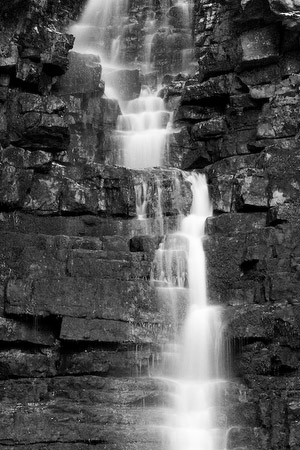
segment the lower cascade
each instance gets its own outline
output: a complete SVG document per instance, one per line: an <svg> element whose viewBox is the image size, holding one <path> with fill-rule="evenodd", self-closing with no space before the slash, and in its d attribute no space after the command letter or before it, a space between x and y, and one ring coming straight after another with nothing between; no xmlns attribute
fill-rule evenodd
<svg viewBox="0 0 300 450"><path fill-rule="evenodd" d="M180 293L185 292L187 296L187 304L183 324L178 318L174 333L174 342L168 345L165 354L166 361L165 368L166 376L165 380L171 392L171 407L167 414L166 423L162 430L170 450L213 450L226 448L226 428L216 422L216 418L214 412L218 402L218 395L224 382L221 378L222 374L222 327L219 307L208 304L206 288L206 277L205 256L203 248L203 241L205 234L205 224L206 218L212 215L205 175L193 173L186 178L192 184L193 200L190 214L182 220L180 231L168 237L156 254L153 282L162 294L162 298L167 299L173 304L176 319L181 314Z"/></svg>

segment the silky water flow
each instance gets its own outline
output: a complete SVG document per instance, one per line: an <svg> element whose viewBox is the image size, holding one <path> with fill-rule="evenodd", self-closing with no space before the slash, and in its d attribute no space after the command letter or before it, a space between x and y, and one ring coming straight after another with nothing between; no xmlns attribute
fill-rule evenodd
<svg viewBox="0 0 300 450"><path fill-rule="evenodd" d="M206 218L212 214L205 175L192 173L187 175L186 182L191 183L193 198L190 214L182 220L180 231L166 237L165 241L156 252L152 281L161 295L172 302L174 327L174 340L165 348L164 371L162 377L170 394L171 404L162 427L165 445L172 450L224 450L226 446L226 420L216 412L220 402L219 397L225 383L222 377L222 330L219 307L208 304L206 288L206 271L203 244ZM117 157L116 164L135 169L157 167L164 165L168 132L170 132L170 112L166 110L162 99L154 95L149 88L143 87L139 98L121 104L123 113L119 116L116 133L121 151ZM70 31L76 37L74 50L80 53L93 53L101 56L105 74L115 70L122 70L124 66L120 59L124 29L130 25L128 14L128 0L90 0L78 24L74 25ZM137 204L137 217L142 220L147 217L148 186L145 181L135 185ZM144 40L145 61L144 68L151 69L151 47L156 31L154 20L150 17L145 24L149 31ZM177 5L181 6L185 12L185 20L189 21L187 5L190 1L178 1ZM158 185L157 192L161 193L162 186ZM108 40L108 29L112 34Z"/></svg>
<svg viewBox="0 0 300 450"><path fill-rule="evenodd" d="M112 163L134 169L166 166L168 133L172 132L170 125L171 112L166 110L163 99L158 97L155 88L146 84L142 85L140 97L123 102L114 81L116 73L125 70L138 69L145 73L150 73L156 70L153 49L156 40L162 39L166 45L166 54L173 54L177 57L176 64L171 62L170 74L174 68L179 72L188 66L186 54L191 53L191 10L192 0L177 0L176 6L170 7L172 2L164 0L161 3L164 14L158 19L151 15L143 19L143 29L138 33L142 40L143 55L139 54L138 61L126 62L126 43L132 34L132 30L139 25L128 12L130 0L89 0L79 22L71 27L70 31L75 37L74 51L81 53L88 53L100 56L103 72L102 76L106 85L105 92L109 97L118 99L123 113L119 117L115 134L116 151L112 158ZM153 0L147 0L144 9L155 10L157 2ZM183 48L174 50L167 46L182 41ZM183 27L185 31L184 38L179 37L175 26Z"/></svg>
<svg viewBox="0 0 300 450"><path fill-rule="evenodd" d="M206 268L203 241L205 237L205 222L212 212L205 175L192 173L186 178L191 184L193 199L190 214L182 220L180 231L166 237L166 240L157 251L154 263L154 276L153 283L157 286L161 296L173 306L174 342L167 345L165 353L165 373L163 379L169 388L171 405L168 410L166 423L162 428L166 446L172 450L224 450L226 446L227 433L226 420L220 413L220 405L226 384L223 378L223 366L222 362L223 348L221 314L220 307L208 304L206 282Z"/></svg>

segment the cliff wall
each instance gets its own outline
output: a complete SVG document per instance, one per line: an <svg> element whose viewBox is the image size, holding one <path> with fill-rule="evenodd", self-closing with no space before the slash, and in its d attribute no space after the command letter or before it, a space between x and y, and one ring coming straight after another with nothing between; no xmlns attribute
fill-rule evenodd
<svg viewBox="0 0 300 450"><path fill-rule="evenodd" d="M156 379L162 361L161 348L172 333L173 324L170 309L150 283L154 254L165 234L175 229L178 215L189 212L191 192L179 169L198 169L207 173L215 215L208 220L206 246L210 302L224 304L225 335L228 340L232 382L226 391L221 411L230 429L228 449L297 449L299 445L299 319L299 87L300 83L299 7L296 1L270 0L195 1L193 16L196 74L169 77L160 93L169 107L174 107L174 133L170 138L168 167L161 169L133 170L109 165L109 155L115 144L111 138L120 111L117 102L104 96L100 62L93 56L80 57L72 51L73 39L66 28L79 17L85 2L15 0L2 7L0 41L0 240L0 398L0 450L61 450L93 448L97 450L161 448L160 437L154 425L161 425L167 396L165 383ZM140 19L147 9L158 14L167 2L136 2L131 2L133 26L127 40L130 52L138 39ZM150 200L145 222L136 219L136 190L147 182ZM160 67L165 65L162 52L157 58ZM156 215L160 200L162 216Z"/></svg>

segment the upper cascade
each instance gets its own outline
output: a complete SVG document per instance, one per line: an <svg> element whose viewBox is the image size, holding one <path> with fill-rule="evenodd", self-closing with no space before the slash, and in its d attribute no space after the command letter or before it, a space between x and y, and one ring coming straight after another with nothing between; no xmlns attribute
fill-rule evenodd
<svg viewBox="0 0 300 450"><path fill-rule="evenodd" d="M79 22L71 27L70 31L75 37L75 43L74 50L80 53L92 53L100 55L104 66L138 68L145 72L156 70L159 74L170 73L177 73L183 70L190 72L193 57L192 30L192 18L193 0L89 0Z"/></svg>
<svg viewBox="0 0 300 450"><path fill-rule="evenodd" d="M136 169L140 168L159 167L167 164L167 137L170 128L168 124L172 115L165 108L163 100L157 97L158 79L167 73L191 72L192 50L191 20L192 0L150 0L146 1L136 0L90 0L87 5L79 22L71 27L70 32L76 37L74 50L80 53L90 53L100 55L107 96L118 99L123 113L119 118L115 138L115 150L110 163Z"/></svg>

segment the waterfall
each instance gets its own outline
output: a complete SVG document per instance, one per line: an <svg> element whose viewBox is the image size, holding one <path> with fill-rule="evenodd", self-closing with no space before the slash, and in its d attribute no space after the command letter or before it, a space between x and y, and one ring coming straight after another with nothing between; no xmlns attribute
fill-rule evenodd
<svg viewBox="0 0 300 450"><path fill-rule="evenodd" d="M170 450L219 450L225 448L228 431L224 422L216 420L215 410L218 406L219 391L224 384L221 365L222 343L220 308L209 304L207 298L205 256L203 246L205 235L205 221L212 213L205 175L191 173L185 180L192 185L193 199L190 214L182 220L180 231L166 237L164 242L156 252L152 281L158 292L168 301L173 312L174 338L165 349L165 371L163 378L168 384L172 400L163 428ZM136 69L155 70L157 74L173 73L189 66L192 57L191 42L191 0L184 0L155 2L161 8L151 13L146 9L153 6L154 2L150 0L142 11L135 16L128 14L128 0L90 0L80 22L70 30L75 36L75 50L100 54L104 68L107 86L113 77L113 70ZM166 148L171 112L166 110L163 100L153 93L153 89L144 82L139 98L119 99L122 110L117 122L116 139L120 151L115 160L117 164L133 169L160 167L166 164ZM150 187L141 178L135 186L137 216L141 221L147 217L147 209L150 199ZM138 25L137 15L143 22L143 27L138 29L144 35L139 47L144 52L142 57L137 50L133 58L132 46L136 44L134 38ZM162 186L157 182L157 197L160 201ZM158 204L157 217L162 217L162 209ZM145 80L147 76L141 76L140 80Z"/></svg>
<svg viewBox="0 0 300 450"><path fill-rule="evenodd" d="M119 136L121 144L122 152L117 163L120 165L135 169L141 168L158 167L163 166L168 130L167 126L169 121L170 113L165 111L163 100L145 93L137 99L131 101L123 109L123 115L118 117L117 132Z"/></svg>
<svg viewBox="0 0 300 450"><path fill-rule="evenodd" d="M70 27L69 32L75 36L75 41L74 50L80 53L87 53L100 55L103 64L110 64L114 57L116 48L114 44L122 32L123 27L127 17L128 4L128 0L89 0L79 22Z"/></svg>
<svg viewBox="0 0 300 450"><path fill-rule="evenodd" d="M180 231L171 236L167 236L165 244L157 251L156 258L154 262L154 284L158 285L163 298L168 298L179 311L175 312L176 322L173 344L167 348L166 380L172 393L172 406L168 412L164 430L170 450L217 450L226 448L226 439L227 433L226 426L218 424L214 413L219 401L219 394L225 384L222 378L222 331L219 307L208 304L206 288L206 276L205 257L203 246L205 223L206 218L212 214L205 176L193 173L186 178L192 184L193 200L190 214L183 219ZM178 290L186 292L188 297L184 321L180 320L181 311L181 305L175 305L178 300Z"/></svg>
<svg viewBox="0 0 300 450"><path fill-rule="evenodd" d="M134 3L135 14L129 11L129 6L133 4L127 0L89 0L79 22L71 27L70 31L75 37L74 51L81 53L92 53L100 56L103 70L102 76L106 85L105 91L107 95L118 99L123 113L119 118L115 137L116 147L111 163L134 169L167 166L167 141L170 130L169 124L171 113L165 109L163 100L157 96L158 86L153 85L153 74L161 76L165 73L173 74L188 70L190 74L194 69L191 62L193 56L191 30L191 18L192 0L178 0L174 3L168 0L161 1L147 0L139 6L139 2ZM126 78L135 70L140 70L141 94L139 98L124 99L118 88L127 71ZM147 74L150 75L151 82L147 81ZM138 85L136 78L133 82Z"/></svg>

